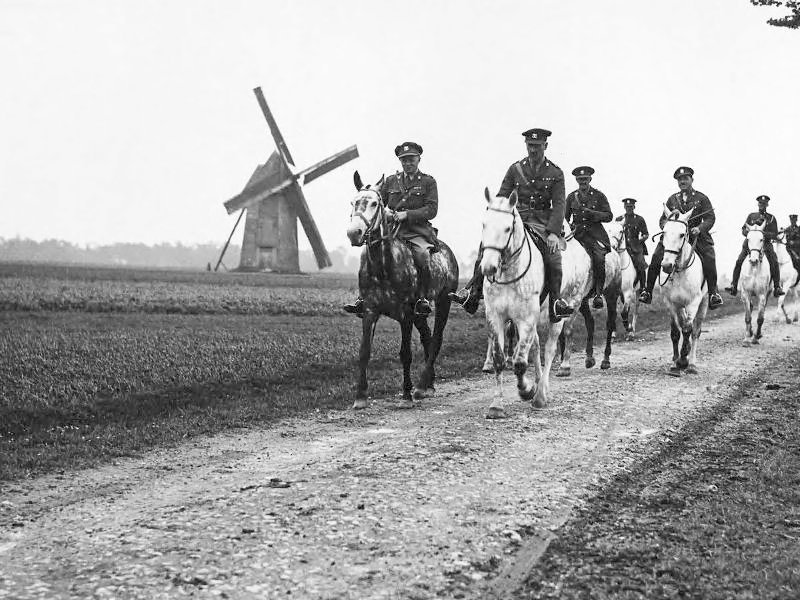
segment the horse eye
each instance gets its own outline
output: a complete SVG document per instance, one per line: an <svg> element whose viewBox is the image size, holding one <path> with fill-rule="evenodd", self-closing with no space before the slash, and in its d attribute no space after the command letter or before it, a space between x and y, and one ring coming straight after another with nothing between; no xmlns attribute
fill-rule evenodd
<svg viewBox="0 0 800 600"><path fill-rule="evenodd" d="M509 232L511 230L510 226L508 227L506 227L504 231L505 232Z"/></svg>

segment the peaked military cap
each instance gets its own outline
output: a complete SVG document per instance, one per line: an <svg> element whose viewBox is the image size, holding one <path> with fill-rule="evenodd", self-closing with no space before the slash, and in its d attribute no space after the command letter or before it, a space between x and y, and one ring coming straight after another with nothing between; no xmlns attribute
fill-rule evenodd
<svg viewBox="0 0 800 600"><path fill-rule="evenodd" d="M690 167L682 166L675 170L673 177L677 179L682 176L688 175L693 177L695 171Z"/></svg>
<svg viewBox="0 0 800 600"><path fill-rule="evenodd" d="M756 200L758 203L769 203L770 199L768 196L764 195L761 195L757 197Z"/></svg>
<svg viewBox="0 0 800 600"><path fill-rule="evenodd" d="M404 142L395 148L395 153L398 158L405 156L415 155L420 156L423 151L422 147L418 144L414 142Z"/></svg>
<svg viewBox="0 0 800 600"><path fill-rule="evenodd" d="M789 217L791 219L797 219L798 217L798 215L796 214L790 214Z"/></svg>
<svg viewBox="0 0 800 600"><path fill-rule="evenodd" d="M636 199L632 198L624 198L622 201L624 205L633 205L637 202Z"/></svg>
<svg viewBox="0 0 800 600"><path fill-rule="evenodd" d="M533 128L523 132L522 135L525 137L526 141L546 142L548 137L553 134L549 130L538 128Z"/></svg>
<svg viewBox="0 0 800 600"><path fill-rule="evenodd" d="M573 168L572 175L576 177L589 177L594 174L595 170L589 166L581 166L574 169Z"/></svg>

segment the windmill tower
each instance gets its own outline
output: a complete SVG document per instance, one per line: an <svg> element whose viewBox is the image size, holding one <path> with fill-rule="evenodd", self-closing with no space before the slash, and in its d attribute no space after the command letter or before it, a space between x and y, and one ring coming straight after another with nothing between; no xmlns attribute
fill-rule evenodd
<svg viewBox="0 0 800 600"><path fill-rule="evenodd" d="M319 268L324 268L332 265L329 255L308 207L300 183L301 177L303 185L357 157L359 152L354 145L296 173L291 169L295 164L260 88L256 87L254 92L268 125L277 148L264 164L257 166L242 192L224 203L228 215L239 210L240 214L216 265L217 270L235 230L245 210L247 214L242 245L239 270L270 270L287 273L299 273L299 266L297 221L299 220L311 245Z"/></svg>

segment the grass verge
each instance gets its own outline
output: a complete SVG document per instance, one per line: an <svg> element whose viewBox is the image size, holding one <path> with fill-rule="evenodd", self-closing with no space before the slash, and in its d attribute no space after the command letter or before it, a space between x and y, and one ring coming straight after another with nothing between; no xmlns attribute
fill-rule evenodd
<svg viewBox="0 0 800 600"><path fill-rule="evenodd" d="M793 351L786 361L774 366L701 421L689 425L651 457L613 480L572 519L558 534L515 598L800 598L800 428L796 427L800 401L795 391L800 383L800 350Z"/></svg>

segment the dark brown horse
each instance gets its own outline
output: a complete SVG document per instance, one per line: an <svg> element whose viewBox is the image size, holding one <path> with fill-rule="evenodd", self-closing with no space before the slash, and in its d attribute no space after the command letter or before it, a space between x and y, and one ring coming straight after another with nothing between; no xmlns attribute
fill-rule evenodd
<svg viewBox="0 0 800 600"><path fill-rule="evenodd" d="M414 303L420 296L417 271L410 248L396 234L397 228L390 217L379 191L382 180L373 186L363 186L359 173L354 172L354 182L358 192L352 201L351 219L347 234L353 246L364 246L359 272L359 291L364 303L362 326L362 338L359 356L359 378L354 409L367 407L367 370L375 327L382 314L400 322L402 336L400 356L403 367L403 408L413 407L410 368L412 359L411 342L412 327L416 327L424 350L425 365L413 394L413 398L422 399L428 389L432 391L435 377L434 364L441 348L444 329L448 319L451 302L447 294L457 289L458 265L450 248L440 240L431 256L428 299L435 302L435 319L432 333L426 317L414 315Z"/></svg>

